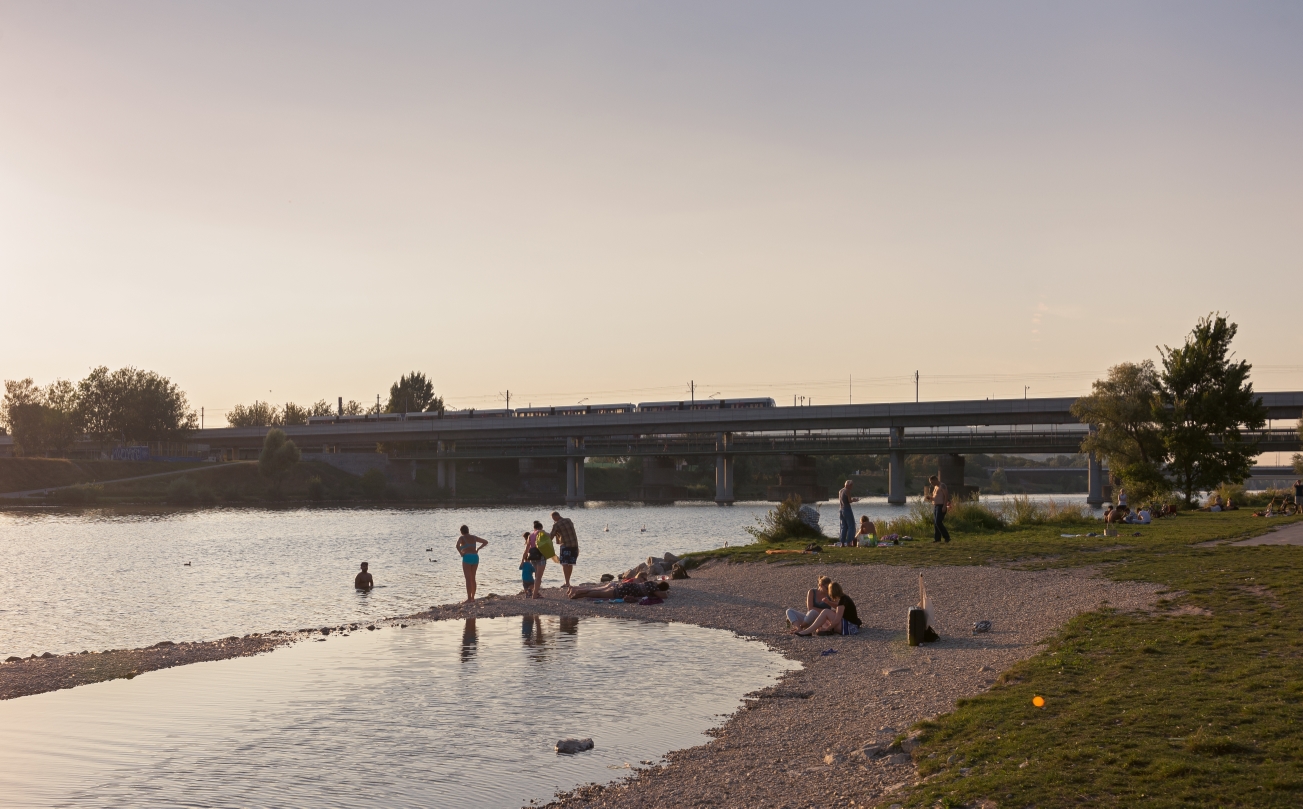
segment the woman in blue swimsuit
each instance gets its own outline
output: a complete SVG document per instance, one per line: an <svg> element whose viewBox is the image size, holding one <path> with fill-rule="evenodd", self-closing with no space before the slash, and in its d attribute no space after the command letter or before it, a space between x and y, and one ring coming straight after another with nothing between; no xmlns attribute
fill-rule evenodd
<svg viewBox="0 0 1303 809"><path fill-rule="evenodd" d="M465 603L469 604L473 603L476 590L476 571L479 561L478 552L489 543L485 540L469 533L469 528L462 524L456 544L456 548L462 559L464 573L468 598Z"/></svg>

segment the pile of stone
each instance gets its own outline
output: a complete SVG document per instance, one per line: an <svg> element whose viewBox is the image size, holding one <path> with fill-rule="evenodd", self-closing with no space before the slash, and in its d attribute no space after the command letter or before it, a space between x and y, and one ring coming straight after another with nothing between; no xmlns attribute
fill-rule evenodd
<svg viewBox="0 0 1303 809"><path fill-rule="evenodd" d="M686 568L678 557L671 553L666 552L661 559L650 555L646 561L619 574L618 579L632 579L640 573L645 573L648 578L670 575L674 579L688 579Z"/></svg>

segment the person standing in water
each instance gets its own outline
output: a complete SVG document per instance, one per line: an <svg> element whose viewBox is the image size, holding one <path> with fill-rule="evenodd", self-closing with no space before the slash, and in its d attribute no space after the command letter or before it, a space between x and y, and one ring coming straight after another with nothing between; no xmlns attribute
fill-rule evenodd
<svg viewBox="0 0 1303 809"><path fill-rule="evenodd" d="M856 532L855 520L851 504L858 501L850 495L853 484L853 480L846 480L844 486L839 493L840 519L840 532L838 546L848 547L852 545Z"/></svg>
<svg viewBox="0 0 1303 809"><path fill-rule="evenodd" d="M360 571L355 578L355 588L361 590L370 590L374 587L373 576L368 572L369 562L362 562L360 565Z"/></svg>
<svg viewBox="0 0 1303 809"><path fill-rule="evenodd" d="M462 558L463 568L467 592L467 598L464 603L473 604L476 590L476 572L479 561L478 551L488 545L488 541L470 534L468 526L462 525L460 529L460 535L456 542L456 549Z"/></svg>
<svg viewBox="0 0 1303 809"><path fill-rule="evenodd" d="M556 554L551 537L544 529L541 521L534 521L533 526L534 530L531 536L536 554L530 554L535 570L533 598L537 599L541 598L541 583L548 560L555 558Z"/></svg>
<svg viewBox="0 0 1303 809"><path fill-rule="evenodd" d="M552 539L560 546L559 557L562 567L565 581L564 586L569 588L573 567L577 560L579 549L577 537L572 521L568 518L561 517L560 513L554 511L551 515L554 521L551 534Z"/></svg>

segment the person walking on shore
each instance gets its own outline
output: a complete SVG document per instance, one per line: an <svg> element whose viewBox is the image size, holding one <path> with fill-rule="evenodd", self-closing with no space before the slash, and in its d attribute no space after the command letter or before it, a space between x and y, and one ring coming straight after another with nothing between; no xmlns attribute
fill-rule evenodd
<svg viewBox="0 0 1303 809"><path fill-rule="evenodd" d="M948 486L940 481L938 475L931 475L929 479L929 490L924 498L933 504L934 526L934 542L941 542L943 538L947 544L951 539L944 522L950 498Z"/></svg>
<svg viewBox="0 0 1303 809"><path fill-rule="evenodd" d="M535 569L535 577L533 598L537 599L541 598L541 583L543 575L549 560L555 558L556 553L550 535L544 530L541 521L534 521L533 526L534 530L531 536L538 556L531 555Z"/></svg>
<svg viewBox="0 0 1303 809"><path fill-rule="evenodd" d="M577 560L579 549L577 537L572 521L568 518L563 518L560 513L554 511L551 515L554 521L550 537L559 545L559 557L565 580L564 586L569 587L573 568Z"/></svg>
<svg viewBox="0 0 1303 809"><path fill-rule="evenodd" d="M468 526L462 524L456 544L456 550L461 555L467 592L467 598L464 603L473 604L477 586L476 581L476 572L479 561L478 551L488 545L488 541L470 534Z"/></svg>
<svg viewBox="0 0 1303 809"><path fill-rule="evenodd" d="M853 480L846 480L844 486L839 492L840 520L840 532L838 546L848 547L852 545L856 532L855 520L851 504L859 500L851 496L851 491L853 484Z"/></svg>

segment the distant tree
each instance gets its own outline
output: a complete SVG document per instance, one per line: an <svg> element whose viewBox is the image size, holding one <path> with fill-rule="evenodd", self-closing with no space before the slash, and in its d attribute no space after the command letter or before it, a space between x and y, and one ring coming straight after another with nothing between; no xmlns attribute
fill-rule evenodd
<svg viewBox="0 0 1303 809"><path fill-rule="evenodd" d="M168 379L154 372L128 367L111 372L102 366L93 370L77 387L79 411L89 434L102 440L117 439L128 442L137 441L145 442L175 439L197 426L197 414L190 410L184 393Z"/></svg>
<svg viewBox="0 0 1303 809"><path fill-rule="evenodd" d="M995 493L1002 493L1008 488L1008 481L1007 474L1002 467L997 467L991 478L992 491Z"/></svg>
<svg viewBox="0 0 1303 809"><path fill-rule="evenodd" d="M276 405L256 400L248 406L238 404L228 411L226 417L229 427L274 426L279 426L284 423L282 414Z"/></svg>
<svg viewBox="0 0 1303 809"><path fill-rule="evenodd" d="M385 407L385 412L394 413L437 411L443 408L443 399L435 395L432 384L423 373L414 371L409 374L401 376L399 380L391 386L388 402Z"/></svg>
<svg viewBox="0 0 1303 809"><path fill-rule="evenodd" d="M1163 369L1159 377L1159 390L1154 409L1168 460L1168 471L1188 503L1192 503L1197 493L1227 483L1241 483L1251 474L1252 462L1258 453L1257 442L1243 439L1242 429L1259 430L1266 422L1267 409L1258 401L1249 378L1251 367L1246 361L1233 361L1230 345L1239 328L1219 314L1202 318L1180 348L1161 347Z"/></svg>
<svg viewBox="0 0 1303 809"><path fill-rule="evenodd" d="M298 425L306 425L310 414L308 409L291 402L285 405L281 412L281 417L280 424L285 426Z"/></svg>
<svg viewBox="0 0 1303 809"><path fill-rule="evenodd" d="M286 437L284 431L278 428L272 428L267 434L258 460L259 474L273 483L274 487L278 491L284 479L301 458L301 452L294 442Z"/></svg>
<svg viewBox="0 0 1303 809"><path fill-rule="evenodd" d="M335 407L325 400L321 399L309 406L307 416L312 417L331 416L335 415Z"/></svg>
<svg viewBox="0 0 1303 809"><path fill-rule="evenodd" d="M1159 388L1159 378L1152 360L1139 363L1123 363L1110 368L1106 378L1093 382L1092 393L1077 400L1070 409L1073 415L1094 429L1081 446L1084 452L1093 452L1107 463L1111 474L1132 491L1137 503L1171 489L1163 471L1166 452L1155 411Z"/></svg>
<svg viewBox="0 0 1303 809"><path fill-rule="evenodd" d="M360 403L355 400L350 400L343 405L343 415L361 415L368 411L368 409Z"/></svg>
<svg viewBox="0 0 1303 809"><path fill-rule="evenodd" d="M12 434L19 454L32 457L65 454L83 431L78 405L77 389L68 380L57 380L44 388L37 387L32 379L5 381L5 396L0 406L0 416Z"/></svg>

